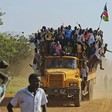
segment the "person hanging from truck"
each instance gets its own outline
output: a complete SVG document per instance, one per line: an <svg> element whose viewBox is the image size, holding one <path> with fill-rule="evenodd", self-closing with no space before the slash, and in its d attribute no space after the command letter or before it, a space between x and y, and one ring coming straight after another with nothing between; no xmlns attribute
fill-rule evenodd
<svg viewBox="0 0 112 112"><path fill-rule="evenodd" d="M83 61L81 69L81 73L82 81L82 94L84 94L86 85L87 85L87 78L89 71L89 69L87 65L86 61Z"/></svg>
<svg viewBox="0 0 112 112"><path fill-rule="evenodd" d="M112 53L112 51L110 49L109 51L107 47L108 45L109 44L105 43L104 48L104 53L103 57L105 57L105 54L108 50L108 52Z"/></svg>
<svg viewBox="0 0 112 112"><path fill-rule="evenodd" d="M102 58L104 54L104 47L103 43L99 49L98 48L99 52L98 51L99 57L97 54L97 59L98 59L96 63L96 67L99 63L100 65L100 69L103 70L105 69L102 67Z"/></svg>
<svg viewBox="0 0 112 112"><path fill-rule="evenodd" d="M105 69L102 67L102 57L104 52L103 45L99 45L101 46L96 46L95 54L93 56L89 61L88 64L90 70L91 67L94 68L92 67L97 68L97 65L100 64L100 69L103 70Z"/></svg>
<svg viewBox="0 0 112 112"><path fill-rule="evenodd" d="M37 74L41 75L40 70L40 55L38 50L37 49L36 47L34 50L34 55L33 64L30 64L30 65L33 69L35 74Z"/></svg>
<svg viewBox="0 0 112 112"><path fill-rule="evenodd" d="M39 41L38 40L39 34L37 33L35 33L35 37L33 42L35 46L35 48L37 48L38 50L39 45Z"/></svg>
<svg viewBox="0 0 112 112"><path fill-rule="evenodd" d="M45 57L47 53L46 48L46 43L41 43L39 47L39 52L41 56L41 57Z"/></svg>
<svg viewBox="0 0 112 112"><path fill-rule="evenodd" d="M86 42L83 42L82 45L82 58L86 60L87 60L87 47Z"/></svg>
<svg viewBox="0 0 112 112"><path fill-rule="evenodd" d="M82 46L83 48L82 43L77 42L77 56L78 58L82 58Z"/></svg>

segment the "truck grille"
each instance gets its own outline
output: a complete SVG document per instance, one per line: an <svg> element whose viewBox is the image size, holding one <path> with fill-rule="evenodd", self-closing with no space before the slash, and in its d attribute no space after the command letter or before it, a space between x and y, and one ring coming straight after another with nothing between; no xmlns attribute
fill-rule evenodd
<svg viewBox="0 0 112 112"><path fill-rule="evenodd" d="M63 74L50 74L49 79L49 87L63 87Z"/></svg>

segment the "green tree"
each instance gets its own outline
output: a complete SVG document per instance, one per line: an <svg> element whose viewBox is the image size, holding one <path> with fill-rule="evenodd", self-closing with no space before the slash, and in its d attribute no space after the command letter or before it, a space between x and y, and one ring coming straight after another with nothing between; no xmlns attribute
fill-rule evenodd
<svg viewBox="0 0 112 112"><path fill-rule="evenodd" d="M0 25L3 25L3 22L1 17L6 13L4 11L3 13L0 9Z"/></svg>
<svg viewBox="0 0 112 112"><path fill-rule="evenodd" d="M3 60L7 61L8 62L10 66L9 65L9 69L11 73L11 74L15 74L13 73L18 74L15 72L19 71L17 69L18 64L19 66L21 62L22 61L24 60L32 54L32 50L30 49L32 49L32 45L28 42L29 39L23 36L17 36L17 37L5 34L0 34L0 59Z"/></svg>

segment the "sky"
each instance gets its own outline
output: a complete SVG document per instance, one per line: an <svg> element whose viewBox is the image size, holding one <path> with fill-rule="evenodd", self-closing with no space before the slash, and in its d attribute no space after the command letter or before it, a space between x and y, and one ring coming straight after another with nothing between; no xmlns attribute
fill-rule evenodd
<svg viewBox="0 0 112 112"><path fill-rule="evenodd" d="M111 50L112 50L112 30L111 32L112 26L112 0L0 0L0 7L1 11L6 13L5 15L1 17L3 22L3 25L0 26L0 32L7 32L5 31L13 32L17 32L19 33L24 32L26 36L27 35L37 32L43 26L57 28L63 24L65 25L63 26L70 25L74 28L74 26L77 26L77 23L81 24L82 28L93 28L94 30L98 28L99 26L100 25L100 28L103 32L104 33L104 37L103 38L105 43L108 43L108 49ZM102 20L101 22L101 26L100 23L100 16L102 12L106 2L107 2L107 8L109 16L109 22L105 22ZM112 54L110 53L108 53L106 54L112 58Z"/></svg>

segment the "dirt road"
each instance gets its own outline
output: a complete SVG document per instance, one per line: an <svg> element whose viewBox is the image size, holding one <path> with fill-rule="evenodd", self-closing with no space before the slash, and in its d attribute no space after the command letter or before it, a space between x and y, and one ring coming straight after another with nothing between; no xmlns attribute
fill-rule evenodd
<svg viewBox="0 0 112 112"><path fill-rule="evenodd" d="M106 93L103 89L95 88L99 90L95 90L94 94L94 98L90 101L83 101L81 102L81 106L79 107L74 107L74 106L73 102L68 101L52 100L54 99L49 100L47 111L48 109L48 112L112 112L112 94L111 96L112 91L111 90L107 90L107 91ZM0 106L0 112L7 112L6 107L7 103L9 102L12 97L12 95L6 95L5 99L3 101ZM20 112L19 108L14 108L14 112Z"/></svg>
<svg viewBox="0 0 112 112"><path fill-rule="evenodd" d="M109 99L96 99L89 102L89 101L82 102L82 103L81 107L72 107L74 106L69 104L65 105L67 104L61 105L62 104L58 102L58 104L56 104L56 102L54 106L50 105L52 106L48 106L48 112L112 112L112 98L111 100ZM7 112L6 108L4 105L2 108L1 106L1 111L0 112ZM20 111L17 107L16 109L15 107L14 112L20 112Z"/></svg>

